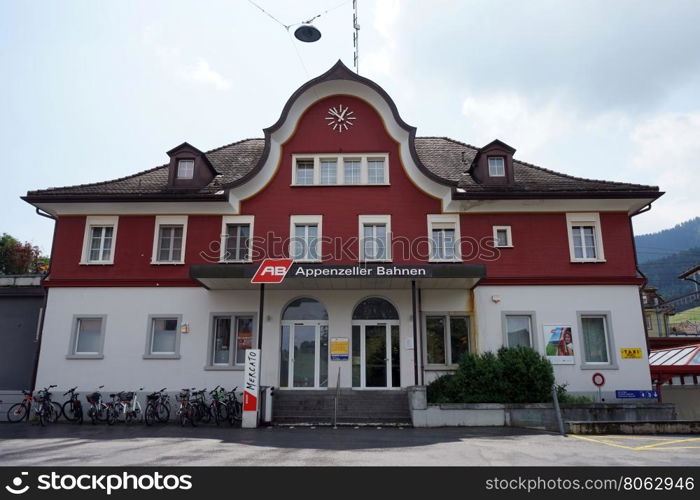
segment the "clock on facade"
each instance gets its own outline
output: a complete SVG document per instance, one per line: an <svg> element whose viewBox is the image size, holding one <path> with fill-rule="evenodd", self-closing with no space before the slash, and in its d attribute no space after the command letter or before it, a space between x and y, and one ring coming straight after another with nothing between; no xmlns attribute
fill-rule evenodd
<svg viewBox="0 0 700 500"><path fill-rule="evenodd" d="M355 116L353 116L354 112L349 110L349 106L344 106L341 104L336 107L329 107L326 119L328 125L333 130L341 133L345 130L349 130L350 127L354 125Z"/></svg>

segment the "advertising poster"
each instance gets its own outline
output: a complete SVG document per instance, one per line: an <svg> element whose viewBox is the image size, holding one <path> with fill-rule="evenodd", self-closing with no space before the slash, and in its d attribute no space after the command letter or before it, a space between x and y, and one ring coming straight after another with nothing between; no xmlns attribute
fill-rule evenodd
<svg viewBox="0 0 700 500"><path fill-rule="evenodd" d="M544 343L545 355L552 364L575 364L575 349L573 339L572 327L569 325L543 325Z"/></svg>
<svg viewBox="0 0 700 500"><path fill-rule="evenodd" d="M344 361L348 360L349 356L349 348L350 344L348 338L332 338L330 342L330 348L331 360L336 361Z"/></svg>

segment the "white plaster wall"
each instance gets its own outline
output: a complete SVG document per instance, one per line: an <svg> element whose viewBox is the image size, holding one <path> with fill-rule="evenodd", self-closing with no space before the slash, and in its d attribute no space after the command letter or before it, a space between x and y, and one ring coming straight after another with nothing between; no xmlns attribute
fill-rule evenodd
<svg viewBox="0 0 700 500"><path fill-rule="evenodd" d="M220 384L227 388L242 384L242 371L206 371L211 313L257 313L259 305L259 291L213 291L192 287L177 288L52 288L49 293L45 325L41 350L37 386L56 384L62 389L77 385L84 392L105 384L104 391L137 389L142 386L148 391L166 387L172 391L187 387L211 388ZM367 296L381 296L392 302L399 310L401 338L401 386L414 385L413 350L407 348L407 340L413 336L411 290L379 290L368 293L362 290L304 291L275 290L270 286L265 295L263 322L263 344L261 385L279 386L280 319L283 307L295 298L305 296L316 298L324 304L329 314L329 337L351 337L351 317L354 306ZM154 314L182 315L182 322L189 324L190 334L180 334L180 359L143 359L148 328L148 316ZM103 314L107 316L103 359L66 359L69 350L74 314ZM329 382L334 387L339 366L341 370L341 386L351 387L351 361L343 362L329 362Z"/></svg>
<svg viewBox="0 0 700 500"><path fill-rule="evenodd" d="M502 311L534 311L536 315L535 333L537 350L543 354L543 342L542 325L562 324L572 326L576 357L574 365L554 365L555 376L558 383L568 383L567 391L597 394L597 390L591 379L595 372L603 373L606 379L603 396L608 402L616 390L650 390L651 386L643 323L637 286L592 286L480 286L475 289L475 305L477 330L479 339L479 351L495 351L503 345ZM616 360L617 368L602 366L591 369L582 369L583 344L578 325L577 312L609 311L610 328L615 347L610 354ZM643 351L643 359L620 359L620 349L624 347L640 347ZM492 296L500 296L500 302L493 302Z"/></svg>

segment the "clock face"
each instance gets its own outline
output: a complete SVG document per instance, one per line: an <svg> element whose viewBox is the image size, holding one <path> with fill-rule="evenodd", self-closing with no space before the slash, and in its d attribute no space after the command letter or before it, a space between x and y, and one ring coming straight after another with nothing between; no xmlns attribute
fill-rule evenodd
<svg viewBox="0 0 700 500"><path fill-rule="evenodd" d="M329 108L326 118L328 126L334 131L341 133L348 130L353 126L356 119L354 112L349 110L349 107L339 104L338 106Z"/></svg>

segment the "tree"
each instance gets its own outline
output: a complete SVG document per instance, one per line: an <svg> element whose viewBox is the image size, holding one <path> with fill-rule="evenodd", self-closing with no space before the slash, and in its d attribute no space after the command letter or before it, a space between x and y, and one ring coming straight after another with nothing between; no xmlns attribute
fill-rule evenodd
<svg viewBox="0 0 700 500"><path fill-rule="evenodd" d="M44 271L48 266L48 258L42 256L38 247L28 242L22 243L11 235L3 233L0 239L0 274L21 274L36 273Z"/></svg>

